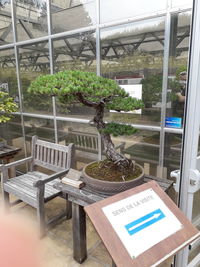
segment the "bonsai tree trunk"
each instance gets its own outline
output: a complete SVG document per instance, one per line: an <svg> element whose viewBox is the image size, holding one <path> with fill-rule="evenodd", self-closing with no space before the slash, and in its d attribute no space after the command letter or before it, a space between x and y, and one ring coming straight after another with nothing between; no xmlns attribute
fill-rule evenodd
<svg viewBox="0 0 200 267"><path fill-rule="evenodd" d="M106 125L104 121L103 122L104 110L104 103L100 103L96 108L95 106L96 112L94 119L94 123L97 128L97 129L101 136L106 152L107 158L112 161L116 165L119 170L124 172L125 174L128 173L133 173L134 171L134 166L133 161L127 158L123 155L119 153L115 150L113 142L112 142L110 134L106 133L105 134L103 130L106 128Z"/></svg>

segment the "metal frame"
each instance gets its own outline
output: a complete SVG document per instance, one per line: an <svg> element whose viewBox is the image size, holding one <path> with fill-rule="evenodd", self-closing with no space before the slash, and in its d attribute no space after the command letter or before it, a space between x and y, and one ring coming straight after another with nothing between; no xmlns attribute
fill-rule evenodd
<svg viewBox="0 0 200 267"><path fill-rule="evenodd" d="M163 75L162 94L162 98L161 117L161 122L160 141L159 158L160 174L161 178L163 173L164 158L164 154L165 134L164 127L165 129L166 110L167 100L167 96L168 76L168 68L169 54L170 34L171 16L169 12L168 12L165 19L165 35L164 54L163 71ZM169 9L170 8L166 9L169 10ZM168 4L169 0L167 3Z"/></svg>
<svg viewBox="0 0 200 267"><path fill-rule="evenodd" d="M13 42L14 43L0 46L0 51L3 49L14 48L15 50L16 63L19 92L20 104L20 114L22 118L22 125L24 124L23 120L23 116L36 117L41 118L52 119L54 120L55 138L56 142L58 141L58 137L57 121L61 120L64 121L69 121L87 123L89 122L89 120L85 120L69 118L65 118L57 116L56 111L56 107L55 98L52 99L53 112L53 116L46 115L31 114L23 112L22 105L21 88L19 76L19 64L18 47L44 41L48 41L49 45L50 73L54 73L53 50L52 45L52 41L58 38L70 36L78 33L82 33L94 30L96 31L96 54L97 66L96 70L98 75L100 75L100 29L106 29L106 28L120 25L124 25L128 23L132 23L165 16L166 17L165 40L165 46L164 50L165 54L164 58L163 73L167 75L168 61L168 43L170 31L170 14L175 13L183 12L191 10L191 6L185 6L182 8L172 8L172 0L168 0L166 10L160 11L156 13L150 13L145 15L141 15L130 18L125 19L106 23L101 23L100 18L100 0L96 0L96 15L97 19L96 21L96 25L54 34L52 34L51 30L52 26L51 15L50 0L47 0L47 17L48 35L41 37L23 41L17 41L16 26L16 14L14 11L14 5L13 0L11 1L12 9L12 15L13 33L15 37ZM156 126L140 125L133 124L133 126L137 128L142 130L159 131L161 134L160 143L161 147L160 152L160 166L164 165L163 164L164 150L164 136L166 132L173 133L177 133L182 134L182 129L172 129L164 127L165 113L165 106L164 104L161 113L161 127ZM165 104L167 83L166 79L164 74L163 87L163 91L162 100ZM23 129L24 139L25 137L25 133Z"/></svg>
<svg viewBox="0 0 200 267"><path fill-rule="evenodd" d="M200 34L199 30L200 26L200 18L198 14L200 10L200 0L195 0L193 8L193 16L191 40L190 50L189 71L188 84L188 88L186 96L186 104L185 115L184 128L182 157L181 168L181 175L179 195L179 203L180 207L190 220L192 220L192 214L194 191L191 189L198 184L191 183L194 178L194 174L199 175L199 171L197 169L197 157L199 137L200 117L199 107L200 99L200 93L199 89L200 79L200 51L199 46L200 38ZM176 263L176 267L180 267L185 266L188 260L188 247L178 254ZM190 137L192 132L192 138ZM197 257L199 258L199 254Z"/></svg>

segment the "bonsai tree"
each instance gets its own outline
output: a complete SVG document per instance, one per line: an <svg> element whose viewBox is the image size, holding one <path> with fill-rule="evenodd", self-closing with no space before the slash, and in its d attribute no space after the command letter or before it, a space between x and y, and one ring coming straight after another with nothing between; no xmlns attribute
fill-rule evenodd
<svg viewBox="0 0 200 267"><path fill-rule="evenodd" d="M17 111L17 105L18 104L14 103L13 98L10 97L7 92L0 91L0 123L6 122L10 120L12 118L12 114L10 113Z"/></svg>
<svg viewBox="0 0 200 267"><path fill-rule="evenodd" d="M75 103L79 103L88 107L95 109L95 114L92 121L100 134L105 148L107 159L113 163L115 167L125 175L123 178L128 174L134 174L134 162L115 150L114 145L111 139L111 133L115 136L122 135L132 135L136 130L132 126L113 123L105 123L104 118L104 112L106 109L119 111L131 111L143 107L142 101L131 97L113 80L112 80L97 76L95 73L78 71L74 71L65 71L50 75L45 75L37 77L31 84L28 90L30 93L42 95L58 96L60 101L66 104Z"/></svg>

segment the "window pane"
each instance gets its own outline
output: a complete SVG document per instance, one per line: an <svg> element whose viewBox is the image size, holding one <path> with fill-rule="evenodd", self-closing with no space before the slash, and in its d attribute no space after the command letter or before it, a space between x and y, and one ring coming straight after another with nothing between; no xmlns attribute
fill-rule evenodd
<svg viewBox="0 0 200 267"><path fill-rule="evenodd" d="M49 55L48 42L43 42L41 43L35 43L31 45L23 46L19 48L20 77L21 81L23 97L23 111L26 112L44 114L52 114L52 98L45 96L30 95L27 90L32 80L34 80L37 76L50 73L49 66Z"/></svg>
<svg viewBox="0 0 200 267"><path fill-rule="evenodd" d="M55 72L66 70L71 70L76 69L91 72L96 72L96 40L95 31L88 32L74 35L73 35L60 39L53 41L54 53L54 66ZM93 108L84 107L77 104L72 105L67 108L66 106L57 101L57 115L62 116L66 116L76 118L90 119L92 114L94 114Z"/></svg>
<svg viewBox="0 0 200 267"><path fill-rule="evenodd" d="M182 126L184 113L185 101L186 89L187 75L187 71L189 48L190 26L191 12L184 12L186 13L174 14L172 17L170 45L169 71L168 84L168 97L167 108L166 113L167 117L173 117L181 119L181 128Z"/></svg>
<svg viewBox="0 0 200 267"><path fill-rule="evenodd" d="M16 21L17 35L18 41L20 41L41 37L47 35L47 15L46 4L46 0L34 1L36 0L22 1L15 0L16 12Z"/></svg>
<svg viewBox="0 0 200 267"><path fill-rule="evenodd" d="M27 148L28 153L30 154L32 136L37 135L40 139L51 142L55 142L55 138L54 125L53 120L44 119L40 118L28 117L24 117L25 135L26 142Z"/></svg>
<svg viewBox="0 0 200 267"><path fill-rule="evenodd" d="M0 50L0 90L2 90L9 93L9 95L13 97L16 103L19 103L18 90L17 80L16 75L15 60L14 49L8 49L4 50Z"/></svg>
<svg viewBox="0 0 200 267"><path fill-rule="evenodd" d="M178 7L176 6L182 7L183 6L184 7L186 5L190 5L192 8L193 2L193 0L172 0L172 7Z"/></svg>
<svg viewBox="0 0 200 267"><path fill-rule="evenodd" d="M10 0L3 0L5 1L0 1L0 45L5 45L13 42L13 35L12 26L11 13L11 9Z"/></svg>
<svg viewBox="0 0 200 267"><path fill-rule="evenodd" d="M180 169L181 152L182 148L182 136L183 135L179 134L166 133L165 136L164 156L164 165L166 176L166 177L170 177L170 172L177 169Z"/></svg>
<svg viewBox="0 0 200 267"><path fill-rule="evenodd" d="M158 20L151 20L140 23L129 24L119 27L119 26L106 29L101 31L101 75L108 78L114 79L133 96L143 100L145 107L141 110L136 111L136 112L120 114L115 112L107 112L107 120L117 121L140 124L160 125L161 98L162 90L163 48L164 50L164 19L160 19Z"/></svg>
<svg viewBox="0 0 200 267"><path fill-rule="evenodd" d="M17 160L25 157L24 144L24 140L22 132L21 116L15 115L9 122L0 124L0 138L4 138L3 139L6 143L8 145L12 146L16 148L20 148L21 149L18 153L14 155L14 160ZM18 171L21 168L17 168Z"/></svg>
<svg viewBox="0 0 200 267"><path fill-rule="evenodd" d="M102 23L104 22L108 22L116 20L128 18L132 18L139 15L148 15L148 13L155 13L156 11L165 10L167 6L167 1L165 0L159 1L161 0L150 0L152 1L146 0L134 0L136 1L130 0L100 0L100 19Z"/></svg>
<svg viewBox="0 0 200 267"><path fill-rule="evenodd" d="M88 124L80 123L68 122L58 121L58 134L62 135L61 134L65 133L65 139L62 141L60 141L61 144L65 144L74 143L76 147L75 160L76 169L81 170L85 165L87 163L98 160L98 138L97 131L95 127L92 127Z"/></svg>
<svg viewBox="0 0 200 267"><path fill-rule="evenodd" d="M119 142L124 142L125 144L123 151L122 149L123 153L124 154L128 157L133 159L134 160L139 164L144 167L145 174L149 175L158 176L159 176L159 167L158 169L159 161L159 152L160 136L159 132L156 132L139 130L138 132L131 136L114 137L112 138L114 142L118 141Z"/></svg>
<svg viewBox="0 0 200 267"><path fill-rule="evenodd" d="M56 33L76 29L93 25L96 23L96 1L94 0L76 0L66 1L56 0L52 0L51 7L52 20L53 28L53 33Z"/></svg>

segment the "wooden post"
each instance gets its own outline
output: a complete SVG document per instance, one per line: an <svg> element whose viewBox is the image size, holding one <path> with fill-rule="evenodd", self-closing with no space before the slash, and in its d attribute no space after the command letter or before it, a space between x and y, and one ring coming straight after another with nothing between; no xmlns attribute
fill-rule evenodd
<svg viewBox="0 0 200 267"><path fill-rule="evenodd" d="M45 185L40 185L37 189L37 216L40 232L40 237L41 239L44 235L45 237L45 218L44 201L44 195Z"/></svg>
<svg viewBox="0 0 200 267"><path fill-rule="evenodd" d="M72 215L73 234L73 256L75 260L79 263L81 263L87 258L87 254L86 235L86 216L83 207L78 205L78 204L73 203L72 206L72 211L73 217Z"/></svg>
<svg viewBox="0 0 200 267"><path fill-rule="evenodd" d="M5 211L8 211L10 206L9 195L9 193L4 190L4 184L8 179L8 169L3 168L2 170L1 179L2 192L3 196L4 207Z"/></svg>
<svg viewBox="0 0 200 267"><path fill-rule="evenodd" d="M64 197L66 201L66 219L68 220L72 218L72 205L71 201L68 200L68 195L66 194L64 194Z"/></svg>

